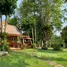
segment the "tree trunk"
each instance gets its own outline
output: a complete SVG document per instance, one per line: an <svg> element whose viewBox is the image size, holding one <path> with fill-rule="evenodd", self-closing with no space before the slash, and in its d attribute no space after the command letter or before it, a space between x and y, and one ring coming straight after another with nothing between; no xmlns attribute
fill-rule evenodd
<svg viewBox="0 0 67 67"><path fill-rule="evenodd" d="M33 26L32 28L32 32L33 44L34 42L34 35Z"/></svg>
<svg viewBox="0 0 67 67"><path fill-rule="evenodd" d="M42 49L47 50L47 46L46 41L43 41L43 44Z"/></svg>
<svg viewBox="0 0 67 67"><path fill-rule="evenodd" d="M2 15L1 17L1 35L2 33Z"/></svg>
<svg viewBox="0 0 67 67"><path fill-rule="evenodd" d="M0 35L1 33L1 14L0 16Z"/></svg>
<svg viewBox="0 0 67 67"><path fill-rule="evenodd" d="M7 16L6 14L5 25L4 32L6 32L6 26L7 20Z"/></svg>
<svg viewBox="0 0 67 67"><path fill-rule="evenodd" d="M1 35L1 41L2 39L2 15L1 18L1 29L0 27L1 31L0 33Z"/></svg>
<svg viewBox="0 0 67 67"><path fill-rule="evenodd" d="M36 42L36 23L35 25L35 44Z"/></svg>
<svg viewBox="0 0 67 67"><path fill-rule="evenodd" d="M43 47L43 39L42 42L41 47Z"/></svg>

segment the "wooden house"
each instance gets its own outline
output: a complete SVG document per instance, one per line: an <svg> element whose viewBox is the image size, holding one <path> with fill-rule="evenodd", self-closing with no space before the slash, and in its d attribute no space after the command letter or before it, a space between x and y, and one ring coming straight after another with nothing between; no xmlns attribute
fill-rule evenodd
<svg viewBox="0 0 67 67"><path fill-rule="evenodd" d="M2 32L4 32L4 29L7 34L7 39L10 47L15 47L15 48L19 47L17 46L22 47L23 44L25 43L29 45L31 45L31 38L27 36L23 36L22 38L22 34L16 26L10 25L7 23L6 24L6 31L5 28L5 22L2 22ZM21 41L22 42L18 43L18 37L21 37L20 41L21 39Z"/></svg>

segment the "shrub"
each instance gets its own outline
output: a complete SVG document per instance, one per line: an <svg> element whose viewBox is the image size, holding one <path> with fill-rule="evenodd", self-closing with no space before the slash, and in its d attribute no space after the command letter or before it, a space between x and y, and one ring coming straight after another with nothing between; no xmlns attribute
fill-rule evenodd
<svg viewBox="0 0 67 67"><path fill-rule="evenodd" d="M41 43L42 42L38 41L36 46L39 47L41 47Z"/></svg>
<svg viewBox="0 0 67 67"><path fill-rule="evenodd" d="M60 44L53 44L53 49L55 50L59 50L57 51L61 50L61 48Z"/></svg>
<svg viewBox="0 0 67 67"><path fill-rule="evenodd" d="M30 47L35 48L36 48L36 43L33 43L35 44L31 44L33 45Z"/></svg>
<svg viewBox="0 0 67 67"><path fill-rule="evenodd" d="M9 46L8 45L9 43L7 41L7 32L6 34L5 32L1 34L1 40L2 38L1 42L0 49L2 51L9 51Z"/></svg>
<svg viewBox="0 0 67 67"><path fill-rule="evenodd" d="M1 41L3 42L2 43L0 47L1 47L1 51L9 51L9 47L8 44L9 44L6 39Z"/></svg>
<svg viewBox="0 0 67 67"><path fill-rule="evenodd" d="M43 50L47 50L48 49L46 44L45 43L42 47Z"/></svg>
<svg viewBox="0 0 67 67"><path fill-rule="evenodd" d="M23 46L23 49L26 49L28 44L23 44L22 48Z"/></svg>
<svg viewBox="0 0 67 67"><path fill-rule="evenodd" d="M6 39L7 37L7 33L3 32L1 36L2 40Z"/></svg>
<svg viewBox="0 0 67 67"><path fill-rule="evenodd" d="M20 46L21 42L21 41L20 37L17 37L17 42L18 48Z"/></svg>
<svg viewBox="0 0 67 67"><path fill-rule="evenodd" d="M58 37L55 37L55 38L52 45L53 45L53 49L56 50L61 50L62 47L61 44L64 46L64 40L63 42L62 38Z"/></svg>

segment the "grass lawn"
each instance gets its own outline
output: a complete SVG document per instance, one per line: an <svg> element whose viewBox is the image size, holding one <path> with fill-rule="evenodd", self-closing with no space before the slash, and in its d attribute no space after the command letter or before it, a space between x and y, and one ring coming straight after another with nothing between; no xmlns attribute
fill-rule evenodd
<svg viewBox="0 0 67 67"><path fill-rule="evenodd" d="M64 66L65 67L67 67L67 50L61 51L57 52L59 51L52 51L51 49L47 50L33 49L28 49L24 50L18 51L13 52L15 51L9 53L11 54L8 56L6 56L0 57L0 67L56 67L54 66L48 65L50 64L44 61L45 60L55 61L57 64L60 64ZM43 59L41 58L39 57L43 57ZM37 56L37 57L36 58L36 56Z"/></svg>
<svg viewBox="0 0 67 67"><path fill-rule="evenodd" d="M23 50L24 52L29 54L31 54L29 55L34 54L38 56L43 57L44 61L45 59L48 60L54 61L58 64L60 64L64 66L65 67L67 67L67 49L66 49L62 51L53 51L52 49L46 50L34 49L36 50L29 49L27 50ZM49 65L49 67L50 67L50 66Z"/></svg>

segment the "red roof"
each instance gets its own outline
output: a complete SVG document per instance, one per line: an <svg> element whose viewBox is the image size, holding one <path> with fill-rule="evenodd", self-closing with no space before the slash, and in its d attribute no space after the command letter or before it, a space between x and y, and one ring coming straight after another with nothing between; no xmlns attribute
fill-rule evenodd
<svg viewBox="0 0 67 67"><path fill-rule="evenodd" d="M28 39L30 40L33 39L28 36L23 36L24 39Z"/></svg>

